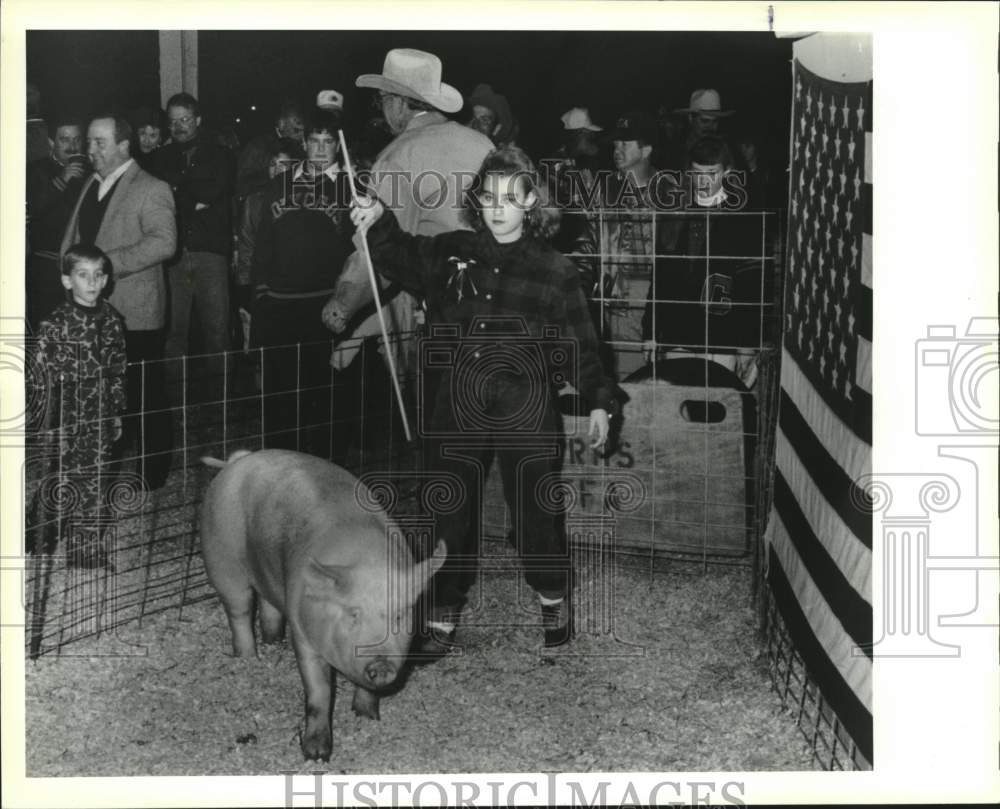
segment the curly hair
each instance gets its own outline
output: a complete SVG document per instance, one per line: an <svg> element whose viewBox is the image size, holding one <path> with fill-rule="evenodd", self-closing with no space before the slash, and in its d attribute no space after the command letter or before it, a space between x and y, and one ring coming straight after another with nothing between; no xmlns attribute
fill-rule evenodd
<svg viewBox="0 0 1000 809"><path fill-rule="evenodd" d="M534 191L537 200L525 213L524 225L527 235L544 240L550 239L559 231L560 213L558 208L550 204L548 190L540 180L537 170L527 153L516 146L505 146L488 153L471 185L465 191L463 209L464 220L475 230L480 232L486 228L482 215L482 209L478 196L487 176L492 175L515 177L522 182L525 196Z"/></svg>

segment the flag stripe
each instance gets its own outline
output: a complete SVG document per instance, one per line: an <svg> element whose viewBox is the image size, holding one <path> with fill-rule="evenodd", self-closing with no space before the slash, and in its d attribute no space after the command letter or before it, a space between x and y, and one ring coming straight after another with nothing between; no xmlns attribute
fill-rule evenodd
<svg viewBox="0 0 1000 809"><path fill-rule="evenodd" d="M788 397L811 427L815 433L824 437L824 446L851 480L856 480L870 471L870 448L838 417L829 409L787 352L782 353L782 393Z"/></svg>
<svg viewBox="0 0 1000 809"><path fill-rule="evenodd" d="M855 536L834 511L829 508L828 501L804 468L801 460L783 440L778 448L778 469L808 524L811 531L857 593L870 602L871 590L871 549Z"/></svg>
<svg viewBox="0 0 1000 809"><path fill-rule="evenodd" d="M857 374L856 385L870 395L872 388L872 346L871 342L863 337L859 337L857 348Z"/></svg>
<svg viewBox="0 0 1000 809"><path fill-rule="evenodd" d="M855 643L864 648L870 647L872 642L872 607L851 586L843 572L839 569L816 536L795 499L782 473L778 469L775 476L774 502L776 510L787 531L788 537L805 566L813 582Z"/></svg>
<svg viewBox="0 0 1000 809"><path fill-rule="evenodd" d="M809 575L788 537L787 529L778 518L773 534L775 541L773 547L799 603L804 616L816 638L844 680L864 706L870 711L872 701L871 680L872 660L870 655L864 654L847 631Z"/></svg>
<svg viewBox="0 0 1000 809"><path fill-rule="evenodd" d="M829 505L837 514L850 531L870 550L872 543L871 512L861 512L854 504L866 502L866 496L836 462L808 424L785 391L782 391L779 420L780 427L789 444L794 448L795 455L803 461L805 471L823 494Z"/></svg>
<svg viewBox="0 0 1000 809"><path fill-rule="evenodd" d="M840 674L810 628L787 577L772 548L769 556L768 577L769 586L795 647L829 703L867 761L874 765L872 750L872 716Z"/></svg>
<svg viewBox="0 0 1000 809"><path fill-rule="evenodd" d="M869 340L872 340L872 312L873 298L872 287L861 285L858 291L858 296L857 305L855 313L856 319L855 328L856 334Z"/></svg>
<svg viewBox="0 0 1000 809"><path fill-rule="evenodd" d="M852 396L854 403L853 419L851 425L857 436L870 446L872 442L872 399L871 394L860 387L855 387L852 392Z"/></svg>

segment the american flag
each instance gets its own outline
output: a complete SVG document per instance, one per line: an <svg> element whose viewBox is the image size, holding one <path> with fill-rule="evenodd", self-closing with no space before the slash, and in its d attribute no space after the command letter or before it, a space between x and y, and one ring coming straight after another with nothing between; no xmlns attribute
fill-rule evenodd
<svg viewBox="0 0 1000 809"><path fill-rule="evenodd" d="M798 65L794 82L796 104L790 202L790 264L785 347L834 413L871 445L871 391L872 283L871 274L872 188L869 177L871 152L871 83L847 86L823 80Z"/></svg>
<svg viewBox="0 0 1000 809"><path fill-rule="evenodd" d="M870 471L872 432L872 125L872 82L842 84L814 75L796 60L793 69L793 101L787 273L779 422L773 511L769 524L768 581L776 603L814 681L868 767L872 762L871 653L872 633L871 584L871 514L855 481Z"/></svg>

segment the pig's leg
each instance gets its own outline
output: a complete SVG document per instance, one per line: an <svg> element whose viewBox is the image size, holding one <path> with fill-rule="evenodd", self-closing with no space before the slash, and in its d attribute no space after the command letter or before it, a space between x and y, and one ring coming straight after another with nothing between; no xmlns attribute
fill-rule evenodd
<svg viewBox="0 0 1000 809"><path fill-rule="evenodd" d="M316 760L329 761L332 750L331 716L335 684L332 667L293 630L292 640L305 692L305 727L302 737L301 747L304 757L308 760Z"/></svg>
<svg viewBox="0 0 1000 809"><path fill-rule="evenodd" d="M248 583L244 589L239 589L229 586L219 593L227 616L232 635L233 653L238 657L256 657L256 647L252 624L253 591Z"/></svg>
<svg viewBox="0 0 1000 809"><path fill-rule="evenodd" d="M261 643L270 644L279 643L284 637L284 617L281 612L263 597L259 597L258 606L261 628Z"/></svg>
<svg viewBox="0 0 1000 809"><path fill-rule="evenodd" d="M355 714L375 720L380 720L379 705L379 697L375 692L357 685L356 684L352 702L352 709Z"/></svg>

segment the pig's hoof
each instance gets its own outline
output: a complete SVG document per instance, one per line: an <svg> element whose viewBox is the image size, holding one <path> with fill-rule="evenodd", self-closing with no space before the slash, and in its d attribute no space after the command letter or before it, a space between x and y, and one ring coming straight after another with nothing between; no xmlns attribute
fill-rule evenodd
<svg viewBox="0 0 1000 809"><path fill-rule="evenodd" d="M377 721L380 721L379 696L368 690L356 686L352 703L352 710L356 715Z"/></svg>
<svg viewBox="0 0 1000 809"><path fill-rule="evenodd" d="M301 747L305 760L328 762L331 756L332 750L332 740L330 737L324 738L319 738L304 736Z"/></svg>

